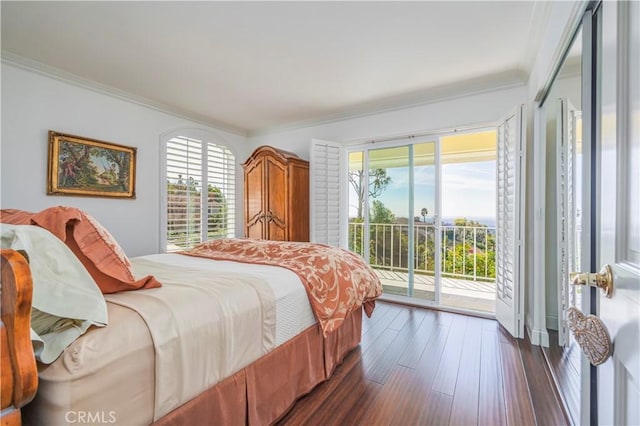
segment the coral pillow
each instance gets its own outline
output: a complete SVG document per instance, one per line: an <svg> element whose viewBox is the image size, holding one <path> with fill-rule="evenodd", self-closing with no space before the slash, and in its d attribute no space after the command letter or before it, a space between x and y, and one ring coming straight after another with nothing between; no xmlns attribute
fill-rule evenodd
<svg viewBox="0 0 640 426"><path fill-rule="evenodd" d="M131 269L131 265L125 253L108 231L92 217L81 210L71 207L58 206L46 209L30 216L30 223L46 229L63 241L78 258L96 282L104 294L137 289L161 287L160 283L151 275L136 281ZM24 216L16 210L2 210L1 220L24 220ZM6 223L21 224L11 221Z"/></svg>

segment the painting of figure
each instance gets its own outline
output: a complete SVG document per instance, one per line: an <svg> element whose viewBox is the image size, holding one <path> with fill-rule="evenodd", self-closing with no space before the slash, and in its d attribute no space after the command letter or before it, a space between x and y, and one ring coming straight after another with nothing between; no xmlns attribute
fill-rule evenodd
<svg viewBox="0 0 640 426"><path fill-rule="evenodd" d="M48 194L53 195L74 195L135 198L135 161L136 149L112 143L50 131L49 136L49 163Z"/></svg>

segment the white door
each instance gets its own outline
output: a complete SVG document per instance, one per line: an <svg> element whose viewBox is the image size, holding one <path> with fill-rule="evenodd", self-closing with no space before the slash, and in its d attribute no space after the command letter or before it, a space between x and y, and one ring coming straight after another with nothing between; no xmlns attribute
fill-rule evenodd
<svg viewBox="0 0 640 426"><path fill-rule="evenodd" d="M599 266L610 264L613 270L614 290L613 297L607 299L599 292L599 315L606 325L613 342L613 353L611 358L597 369L598 423L604 425L640 425L640 419L640 104L640 2L602 2L602 74L600 124L601 132L600 163L598 169L600 188L596 191L600 217L597 244Z"/></svg>
<svg viewBox="0 0 640 426"><path fill-rule="evenodd" d="M497 238L496 267L496 319L515 337L520 338L524 337L524 322L522 317L524 310L524 247L523 243L524 233L524 222L523 218L525 194L524 192L525 158L524 134L526 127L524 120L524 107L520 106L504 118L497 126L497 159L496 163L497 199L496 214L497 218L496 229Z"/></svg>

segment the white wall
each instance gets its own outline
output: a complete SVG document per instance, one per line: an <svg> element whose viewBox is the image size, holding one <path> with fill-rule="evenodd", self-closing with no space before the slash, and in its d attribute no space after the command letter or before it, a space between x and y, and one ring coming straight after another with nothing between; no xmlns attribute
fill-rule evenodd
<svg viewBox="0 0 640 426"><path fill-rule="evenodd" d="M2 94L0 168L0 207L35 211L57 205L69 205L83 209L96 218L111 232L129 256L134 256L160 252L160 196L163 186L160 180L160 134L179 128L195 128L215 133L236 153L240 163L248 156L246 138L210 128L160 111L3 63L1 68ZM51 130L137 147L136 200L53 196L46 196L48 135ZM242 200L239 196L237 211L242 212Z"/></svg>
<svg viewBox="0 0 640 426"><path fill-rule="evenodd" d="M379 138L391 136L401 136L428 131L434 131L478 124L485 124L497 121L515 106L526 101L526 86L499 90L416 106L354 118L259 135L250 138L249 142L253 150L260 145L270 145L294 152L303 158L308 160L310 142L313 138L341 142Z"/></svg>

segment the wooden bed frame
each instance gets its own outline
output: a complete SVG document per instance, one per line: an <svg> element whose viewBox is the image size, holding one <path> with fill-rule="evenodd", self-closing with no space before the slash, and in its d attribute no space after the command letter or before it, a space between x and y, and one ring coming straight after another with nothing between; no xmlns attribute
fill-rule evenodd
<svg viewBox="0 0 640 426"><path fill-rule="evenodd" d="M30 270L26 258L16 251L1 249L1 321L0 325L1 337L1 420L1 425L21 425L21 408L31 401L35 396L38 382L37 369L30 336L30 324L32 297L32 282Z"/></svg>
<svg viewBox="0 0 640 426"><path fill-rule="evenodd" d="M252 425L272 424L287 413L298 398L308 393L318 384L328 379L350 351L359 345L361 336L362 309L358 309L348 316L343 326L325 338L318 323L220 383L158 420L155 425L192 424L206 423L213 424L235 424L240 423ZM1 425L21 425L21 409L35 397L38 384L37 368L30 338L30 323L32 292L32 280L26 256L9 249L2 249L1 253L2 263L2 280L0 289L2 298L2 402ZM33 411L30 405L24 410L28 414Z"/></svg>

